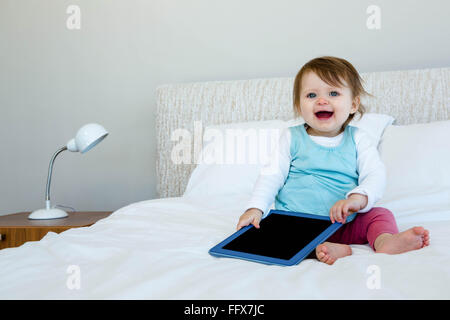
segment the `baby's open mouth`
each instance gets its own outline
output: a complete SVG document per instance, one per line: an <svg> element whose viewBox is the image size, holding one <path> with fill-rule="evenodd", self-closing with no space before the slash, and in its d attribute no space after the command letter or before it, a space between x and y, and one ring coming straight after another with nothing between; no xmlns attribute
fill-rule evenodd
<svg viewBox="0 0 450 320"><path fill-rule="evenodd" d="M318 117L320 119L326 119L330 118L333 114L333 112L325 111L320 111L316 113L315 112L316 117Z"/></svg>

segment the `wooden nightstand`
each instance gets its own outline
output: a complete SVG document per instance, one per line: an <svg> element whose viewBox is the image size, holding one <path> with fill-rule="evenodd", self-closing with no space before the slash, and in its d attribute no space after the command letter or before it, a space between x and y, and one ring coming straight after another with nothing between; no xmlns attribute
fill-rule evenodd
<svg viewBox="0 0 450 320"><path fill-rule="evenodd" d="M73 228L90 226L99 220L108 216L113 212L69 212L69 217L47 220L32 220L28 219L29 212L22 212L18 213L0 216L0 233L1 237L0 242L0 249L15 247L19 246L28 241L38 241L41 239L50 231L57 233Z"/></svg>

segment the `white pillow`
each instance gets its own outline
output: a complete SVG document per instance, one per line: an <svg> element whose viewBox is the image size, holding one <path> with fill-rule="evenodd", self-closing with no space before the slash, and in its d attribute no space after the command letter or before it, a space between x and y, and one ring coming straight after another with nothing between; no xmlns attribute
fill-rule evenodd
<svg viewBox="0 0 450 320"><path fill-rule="evenodd" d="M418 204L423 211L427 207L431 211L433 206L450 208L450 121L439 121L429 123L400 126L393 125L386 128L380 146L380 156L386 167L387 181L386 189L383 197L377 205L385 205L396 210L405 209L405 205L411 207ZM393 202L399 203L403 204L397 208Z"/></svg>
<svg viewBox="0 0 450 320"><path fill-rule="evenodd" d="M217 195L250 194L263 165L277 145L282 129L304 123L303 119L300 118L288 121L275 120L235 123L208 127L204 129L203 146L200 157L197 161L198 165L192 173L185 191L184 196L200 196ZM228 145L228 141L235 142Z"/></svg>
<svg viewBox="0 0 450 320"><path fill-rule="evenodd" d="M359 114L355 116L349 124L365 131L368 135L372 137L377 146L378 146L384 131L386 127L393 124L395 120L392 116L384 114L371 113L367 113L360 117Z"/></svg>
<svg viewBox="0 0 450 320"><path fill-rule="evenodd" d="M203 146L198 164L192 173L185 191L184 196L196 196L246 194L250 195L263 164L267 163L270 155L277 146L282 129L304 123L303 118L298 118L287 121L277 120L244 122L206 127L203 136ZM394 122L394 117L381 114L369 113L360 118L352 120L350 124L365 130L374 140L378 144L385 128ZM226 143L234 140L242 143Z"/></svg>

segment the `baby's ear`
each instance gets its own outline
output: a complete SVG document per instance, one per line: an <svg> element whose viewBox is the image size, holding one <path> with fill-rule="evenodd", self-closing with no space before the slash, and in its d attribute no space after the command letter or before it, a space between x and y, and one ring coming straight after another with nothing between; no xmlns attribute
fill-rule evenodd
<svg viewBox="0 0 450 320"><path fill-rule="evenodd" d="M351 112L349 113L353 114L357 112L359 108L361 102L360 100L360 96L356 96L353 100L352 105Z"/></svg>

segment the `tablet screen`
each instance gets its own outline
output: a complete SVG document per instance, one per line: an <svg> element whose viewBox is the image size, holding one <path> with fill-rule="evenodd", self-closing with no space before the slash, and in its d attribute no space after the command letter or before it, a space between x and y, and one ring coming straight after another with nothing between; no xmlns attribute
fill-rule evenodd
<svg viewBox="0 0 450 320"><path fill-rule="evenodd" d="M281 259L289 260L330 226L331 222L327 220L314 219L302 217L272 213L260 222L260 229L251 228L224 246L223 249L231 250Z"/></svg>

